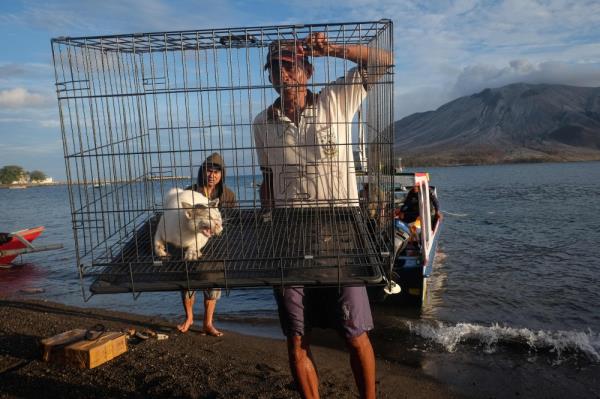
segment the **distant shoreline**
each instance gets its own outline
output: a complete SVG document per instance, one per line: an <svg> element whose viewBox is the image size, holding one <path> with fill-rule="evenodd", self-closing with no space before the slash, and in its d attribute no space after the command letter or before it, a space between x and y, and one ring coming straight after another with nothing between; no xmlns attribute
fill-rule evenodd
<svg viewBox="0 0 600 399"><path fill-rule="evenodd" d="M42 184L36 183L14 184L0 184L0 189L4 188L7 189L20 189L38 187L45 187L62 186L66 186L68 182L64 182L46 183Z"/></svg>
<svg viewBox="0 0 600 399"><path fill-rule="evenodd" d="M417 168L444 167L484 166L501 165L530 164L558 164L577 163L600 162L600 159L567 160L561 161L562 160L522 159L508 160L496 162L480 162L458 161L453 163L437 161L413 163L409 157L406 161L403 157L403 167L413 169ZM67 181L58 181L51 183L34 183L18 184L4 185L0 184L0 189L21 189L39 187L48 187L68 185ZM108 181L100 183L86 183L90 185L108 185L114 183L125 183L140 182L137 180L135 181L117 181L119 182ZM187 179L187 177L168 177L163 180L176 180ZM160 180L161 179L151 179L147 181Z"/></svg>
<svg viewBox="0 0 600 399"><path fill-rule="evenodd" d="M20 189L38 187L54 186L67 185L67 182L64 182L60 181L62 182L44 183L30 183L18 184L0 185L0 189Z"/></svg>

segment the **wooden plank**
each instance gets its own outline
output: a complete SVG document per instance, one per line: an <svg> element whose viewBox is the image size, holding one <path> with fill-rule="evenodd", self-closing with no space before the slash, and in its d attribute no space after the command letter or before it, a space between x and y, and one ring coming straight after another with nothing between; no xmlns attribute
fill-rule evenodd
<svg viewBox="0 0 600 399"><path fill-rule="evenodd" d="M71 344L65 347L65 359L67 363L82 368L94 368L126 352L127 348L126 336L120 332L106 332L97 339L92 341L84 340Z"/></svg>
<svg viewBox="0 0 600 399"><path fill-rule="evenodd" d="M73 329L54 336L41 340L42 354L42 359L47 362L64 362L65 360L64 356L65 352L64 348L69 345L82 340L85 336L86 330L82 329Z"/></svg>

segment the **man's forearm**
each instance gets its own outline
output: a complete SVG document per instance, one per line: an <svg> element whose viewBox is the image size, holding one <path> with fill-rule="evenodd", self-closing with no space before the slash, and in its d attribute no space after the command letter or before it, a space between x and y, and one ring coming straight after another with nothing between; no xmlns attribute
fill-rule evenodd
<svg viewBox="0 0 600 399"><path fill-rule="evenodd" d="M346 59L364 67L376 67L382 71L379 73L384 73L392 64L392 57L390 52L380 49L371 49L366 46L360 45L330 45L329 48L330 51L328 55L334 57Z"/></svg>

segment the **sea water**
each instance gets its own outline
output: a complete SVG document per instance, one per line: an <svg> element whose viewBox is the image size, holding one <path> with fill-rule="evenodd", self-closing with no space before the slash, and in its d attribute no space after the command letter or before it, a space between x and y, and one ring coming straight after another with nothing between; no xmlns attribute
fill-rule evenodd
<svg viewBox="0 0 600 399"><path fill-rule="evenodd" d="M445 214L434 270L428 284L428 301L419 312L387 307L373 310L379 330L372 339L431 354L429 360L436 356L437 367L428 366L433 375L440 378L454 378L448 367L441 369L439 356L467 357L471 363L477 355L489 359L510 352L511 356L522 356L526 364L536 364L537 355L553 367L577 369L582 363L595 370L600 361L600 289L598 283L600 267L600 162L554 164L523 164L419 169L430 173L431 183L436 186L442 210ZM146 293L136 300L130 294L98 295L84 303L76 262L67 189L65 185L14 190L0 190L0 231L11 231L42 224L47 228L36 244L63 243L64 250L25 255L22 259L23 265L11 270L0 270L0 292L2 296L46 299L71 305L95 307L162 316L176 321L183 316L178 293ZM280 336L271 289L255 290L233 290L218 303L216 319L221 325L251 333ZM246 195L254 189L251 179L241 184L236 182L238 194ZM582 382L583 392L600 393L594 382ZM43 288L45 292L27 296L21 291L25 288ZM385 350L392 357L395 350ZM83 280L84 289L90 283Z"/></svg>

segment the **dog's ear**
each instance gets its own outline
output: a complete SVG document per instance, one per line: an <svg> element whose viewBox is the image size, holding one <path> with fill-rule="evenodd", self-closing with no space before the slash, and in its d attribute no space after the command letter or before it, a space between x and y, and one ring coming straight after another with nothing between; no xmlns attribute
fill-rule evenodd
<svg viewBox="0 0 600 399"><path fill-rule="evenodd" d="M219 199L217 198L211 201L209 201L208 206L210 207L214 207L214 208L218 207L219 201Z"/></svg>
<svg viewBox="0 0 600 399"><path fill-rule="evenodd" d="M181 204L182 209L185 211L185 217L190 220L194 218L193 211L194 208L193 204L192 204L185 202L182 201Z"/></svg>

